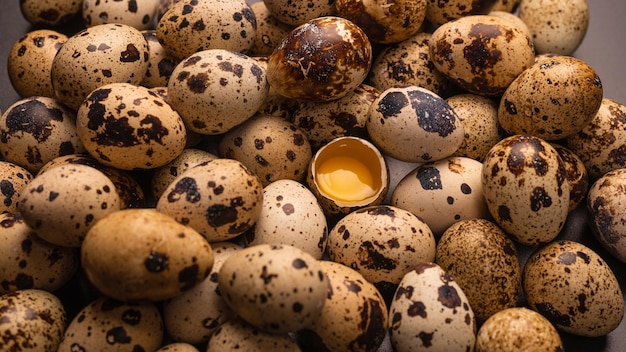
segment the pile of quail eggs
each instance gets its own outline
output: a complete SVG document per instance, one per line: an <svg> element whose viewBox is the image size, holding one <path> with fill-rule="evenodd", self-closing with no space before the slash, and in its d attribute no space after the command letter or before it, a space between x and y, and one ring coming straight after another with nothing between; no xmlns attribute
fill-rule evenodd
<svg viewBox="0 0 626 352"><path fill-rule="evenodd" d="M34 29L15 42L8 58L8 76L21 99L3 111L0 120L0 351L420 351L564 351L562 336L599 337L616 330L624 315L624 295L607 259L626 263L626 106L604 97L601 80L590 64L571 56L585 36L589 17L586 1L530 0L330 0L141 0L20 0L21 12ZM561 236L572 213L583 214L585 231L602 249L602 255L585 244ZM83 24L79 32L65 36L58 29L71 21Z"/></svg>

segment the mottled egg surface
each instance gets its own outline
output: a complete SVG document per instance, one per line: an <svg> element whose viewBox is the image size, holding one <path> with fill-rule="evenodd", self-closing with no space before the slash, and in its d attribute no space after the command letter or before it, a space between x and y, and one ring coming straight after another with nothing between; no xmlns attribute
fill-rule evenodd
<svg viewBox="0 0 626 352"><path fill-rule="evenodd" d="M271 15L281 22L291 26L299 26L310 20L320 17L334 15L336 14L335 0L311 0L301 1L279 0L263 0Z"/></svg>
<svg viewBox="0 0 626 352"><path fill-rule="evenodd" d="M234 319L224 323L219 326L211 337L207 345L206 352L216 352L237 350L262 351L291 352L300 350L298 345L288 334L272 333L264 331L248 323L241 319Z"/></svg>
<svg viewBox="0 0 626 352"><path fill-rule="evenodd" d="M97 25L111 23L119 23L131 26L140 30L144 30L153 26L155 17L157 13L157 8L160 3L160 0L99 0L84 0L82 3L82 17L86 26L91 27Z"/></svg>
<svg viewBox="0 0 626 352"><path fill-rule="evenodd" d="M16 212L18 208L19 200L21 193L25 190L28 183L32 180L33 176L29 171L22 167L13 163L5 161L0 161L0 214L7 213Z"/></svg>
<svg viewBox="0 0 626 352"><path fill-rule="evenodd" d="M24 0L19 2L21 12L24 18L33 25L46 26L57 26L68 22L79 15L81 11L82 1L78 0L51 0L47 1L33 0Z"/></svg>

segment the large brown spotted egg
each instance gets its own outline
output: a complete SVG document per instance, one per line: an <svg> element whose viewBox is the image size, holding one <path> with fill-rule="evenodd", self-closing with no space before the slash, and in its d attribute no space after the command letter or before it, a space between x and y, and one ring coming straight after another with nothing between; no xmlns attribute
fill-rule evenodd
<svg viewBox="0 0 626 352"><path fill-rule="evenodd" d="M45 97L34 96L19 100L10 106L0 117L0 152L5 160L23 167L32 173L36 173L44 164L59 156L84 152L85 150L77 132L76 121L76 114L56 99Z"/></svg>
<svg viewBox="0 0 626 352"><path fill-rule="evenodd" d="M428 349L440 351L472 351L475 343L476 323L473 311L462 289L453 278L440 267L433 263L421 263L405 275L397 288L396 293L391 303L389 316L390 322L389 330L391 342L396 351L409 351L423 349Z"/></svg>
<svg viewBox="0 0 626 352"><path fill-rule="evenodd" d="M293 352L301 350L297 343L287 333L275 333L267 332L256 327L239 318L236 318L225 322L217 328L207 344L205 352L217 352L238 350L247 351L263 351L286 352Z"/></svg>
<svg viewBox="0 0 626 352"><path fill-rule="evenodd" d="M292 30L278 45L269 57L267 69L267 78L270 85L279 94L294 99L324 101L328 101L340 98L357 88L366 78L372 62L372 47L366 34L354 23L341 17L327 16L313 19Z"/></svg>
<svg viewBox="0 0 626 352"><path fill-rule="evenodd" d="M276 244L262 244L248 247L233 254L224 261L219 273L218 286L227 305L244 320L259 329L274 333L294 332L311 326L321 314L327 294L328 280L319 261L307 253L293 246Z"/></svg>
<svg viewBox="0 0 626 352"><path fill-rule="evenodd" d="M8 351L57 351L63 336L67 317L62 302L53 294L43 290L35 289L27 289L0 295L0 338L2 349Z"/></svg>
<svg viewBox="0 0 626 352"><path fill-rule="evenodd" d="M19 213L5 213L0 215L0 240L3 244L0 248L0 265L3 269L0 275L0 294L18 290L31 289L41 289L52 292L60 288L72 278L78 268L79 257L77 249L57 246L41 239L35 235L28 225L24 222Z"/></svg>
<svg viewBox="0 0 626 352"><path fill-rule="evenodd" d="M376 287L355 270L347 266L331 261L321 261L320 264L328 280L328 288L323 310L321 314L312 327L298 331L296 335L300 345L307 346L307 350L326 351L377 351L382 344L388 327L388 312L386 303Z"/></svg>
<svg viewBox="0 0 626 352"><path fill-rule="evenodd" d="M579 59L566 56L550 56L540 58L530 67L519 75L508 87L501 98L498 110L498 120L503 129L510 134L530 134L546 140L557 140L565 138L582 130L594 117L600 107L603 97L603 90L601 81L595 70L587 63Z"/></svg>
<svg viewBox="0 0 626 352"><path fill-rule="evenodd" d="M76 111L90 92L101 86L111 83L123 82L137 85L142 81L149 64L149 51L147 42L139 30L127 25L119 24L104 24L88 28L71 36L59 50L52 63L51 74L55 97Z"/></svg>
<svg viewBox="0 0 626 352"><path fill-rule="evenodd" d="M245 232L254 225L262 209L263 187L257 176L242 163L233 159L219 158L204 162L181 173L167 188L158 200L156 207L159 211L174 217L177 221L194 229L202 234L211 242L229 240Z"/></svg>
<svg viewBox="0 0 626 352"><path fill-rule="evenodd" d="M98 297L78 312L69 324L59 347L59 351L100 351L119 350L142 351L155 351L161 346L163 335L163 325L161 316L157 307L151 303L134 304L121 302L107 297Z"/></svg>
<svg viewBox="0 0 626 352"><path fill-rule="evenodd" d="M495 313L505 309L517 306L521 290L522 279L520 263L515 244L497 225L487 219L470 219L459 221L448 228L443 234L437 244L436 263L455 279L467 297L478 322L483 322Z"/></svg>
<svg viewBox="0 0 626 352"><path fill-rule="evenodd" d="M120 199L111 180L102 172L92 167L84 165L72 165L68 164L51 168L44 173L36 176L27 186L26 190L20 196L18 209L27 225L31 227L36 235L49 242L57 245L71 247L79 247L89 229L100 219L120 209Z"/></svg>
<svg viewBox="0 0 626 352"><path fill-rule="evenodd" d="M280 0L265 0L263 1L273 17L286 24L293 26L299 26L310 20L324 16L336 15L336 11L335 0L310 0L302 1Z"/></svg>
<svg viewBox="0 0 626 352"><path fill-rule="evenodd" d="M211 49L220 49L237 52L247 52L252 46L256 36L256 16L245 0L217 0L211 1L183 0L173 4L160 19L156 28L156 34L159 41L170 54L182 60L196 52Z"/></svg>
<svg viewBox="0 0 626 352"><path fill-rule="evenodd" d="M532 42L528 36L516 25L507 20L498 17L485 15L463 17L443 24L433 32L429 45L430 52L435 68L461 87L471 93L490 96L497 96L502 94L516 77L526 69L533 65L535 53Z"/></svg>
<svg viewBox="0 0 626 352"><path fill-rule="evenodd" d="M226 133L218 144L219 155L240 161L254 172L264 186L272 182L283 179L299 181L304 179L309 162L312 156L311 146L306 136L297 126L277 116L257 115Z"/></svg>
<svg viewBox="0 0 626 352"><path fill-rule="evenodd" d="M387 155L399 160L409 162L426 162L440 160L453 154L463 142L464 134L462 123L456 114L443 98L425 88L414 86L399 86L382 91L370 106L366 127L372 142Z"/></svg>
<svg viewBox="0 0 626 352"><path fill-rule="evenodd" d="M109 297L127 302L146 300L157 301L174 297L190 289L202 281L209 275L214 259L211 246L198 232L187 226L178 223L175 219L152 208L120 210L100 219L88 232L81 247L81 263L87 278L101 292Z"/></svg>
<svg viewBox="0 0 626 352"><path fill-rule="evenodd" d="M156 37L156 32L153 30L141 31L148 44L149 52L150 54L148 68L142 81L141 80L141 85L149 88L162 87L166 87L174 69L180 60L174 57L165 50Z"/></svg>
<svg viewBox="0 0 626 352"><path fill-rule="evenodd" d="M25 190L28 183L32 180L33 176L28 170L16 164L5 161L0 161L0 214L5 213L16 212L18 208L18 201L21 193Z"/></svg>
<svg viewBox="0 0 626 352"><path fill-rule="evenodd" d="M154 170L151 179L151 191L152 195L155 199L159 199L167 187L181 174L188 169L210 160L217 158L215 154L200 149L190 148L185 148L176 158L169 163Z"/></svg>
<svg viewBox="0 0 626 352"><path fill-rule="evenodd" d="M122 0L84 0L82 3L82 17L87 27L110 23L119 23L131 26L140 30L144 30L149 28L153 25L157 10L160 0Z"/></svg>
<svg viewBox="0 0 626 352"><path fill-rule="evenodd" d="M516 135L506 138L496 144L488 153L483 164L482 175L483 192L489 211L498 225L518 242L528 245L535 245L549 242L557 236L564 225L569 211L569 199L570 189L564 165L558 153L548 142L536 137L525 135Z"/></svg>
<svg viewBox="0 0 626 352"><path fill-rule="evenodd" d="M485 15L489 13L494 6L497 0L449 0L445 1L431 0L426 0L426 19L430 22L439 25L464 17L468 17L472 15Z"/></svg>
<svg viewBox="0 0 626 352"><path fill-rule="evenodd" d="M56 31L47 29L41 29L28 32L14 43L9 53L7 64L7 71L11 84L17 93L23 98L35 96L55 97L50 75L53 59L60 47L67 41L68 37L65 35Z"/></svg>
<svg viewBox="0 0 626 352"><path fill-rule="evenodd" d="M28 22L34 25L51 26L55 26L66 23L75 17L79 16L81 9L82 1L76 0L51 0L47 1L33 0L24 0L19 2L22 15Z"/></svg>
<svg viewBox="0 0 626 352"><path fill-rule="evenodd" d="M269 90L265 69L254 59L248 56L237 52L221 49L212 49L197 52L185 59L176 66L168 83L168 101L171 105L182 117L188 129L201 134L208 135L222 134L247 120L255 114L266 98Z"/></svg>
<svg viewBox="0 0 626 352"><path fill-rule="evenodd" d="M171 162L182 152L186 144L186 131L182 118L167 102L147 88L126 83L112 83L96 89L90 93L78 110L76 122L79 137L88 153L104 165L111 166L122 170L153 169Z"/></svg>
<svg viewBox="0 0 626 352"><path fill-rule="evenodd" d="M604 260L593 250L578 242L562 240L553 242L536 250L525 264L523 275L523 289L529 306L544 316L560 331L580 336L591 337L603 336L616 329L622 320L624 312L624 301L619 283L612 270Z"/></svg>

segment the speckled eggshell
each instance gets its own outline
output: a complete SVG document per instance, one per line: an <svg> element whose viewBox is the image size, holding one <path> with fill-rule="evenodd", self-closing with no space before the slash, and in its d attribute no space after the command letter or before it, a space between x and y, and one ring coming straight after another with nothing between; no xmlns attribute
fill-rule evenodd
<svg viewBox="0 0 626 352"><path fill-rule="evenodd" d="M261 330L254 326L240 319L235 319L226 322L219 326L211 337L207 345L206 352L217 352L238 350L247 351L264 351L287 352L296 352L301 350L297 343L286 333L272 333Z"/></svg>
<svg viewBox="0 0 626 352"><path fill-rule="evenodd" d="M256 33L253 44L249 51L249 55L260 56L266 56L270 55L283 38L287 36L294 27L285 23L279 21L271 14L264 1L255 1L250 5L253 12L254 12L257 23Z"/></svg>
<svg viewBox="0 0 626 352"><path fill-rule="evenodd" d="M416 351L428 349L435 351L472 351L475 343L476 325L474 314L464 293L457 283L440 267L433 263L421 263L404 276L390 305L390 323L389 330L391 343L396 351Z"/></svg>
<svg viewBox="0 0 626 352"><path fill-rule="evenodd" d="M332 16L326 16L313 19L292 30L278 45L269 57L267 68L267 78L270 85L278 94L294 99L320 101L328 101L338 99L357 88L367 77L373 58L372 47L366 34L354 23L344 18Z"/></svg>
<svg viewBox="0 0 626 352"><path fill-rule="evenodd" d="M624 204L626 204L626 168L613 170L608 172L594 182L589 191L586 201L586 205L590 219L591 229L596 238L604 248L608 250L610 254L622 262L626 262L626 214L624 211Z"/></svg>
<svg viewBox="0 0 626 352"><path fill-rule="evenodd" d="M264 187L262 208L253 230L248 231L245 235L246 246L268 243L278 243L291 245L301 249L317 259L321 259L325 252L328 235L327 219L315 195L305 185L293 180L284 179L272 182Z"/></svg>
<svg viewBox="0 0 626 352"><path fill-rule="evenodd" d="M370 0L337 0L335 5L337 10L338 15L351 21L362 28L372 42L383 44L389 44L399 42L412 36L420 30L426 16L427 0L372 1Z"/></svg>
<svg viewBox="0 0 626 352"><path fill-rule="evenodd" d="M56 98L73 109L77 110L83 102L87 95L98 87L111 83L125 82L131 84L139 84L143 79L149 63L149 51L147 42L139 30L127 25L119 24L104 24L91 27L72 35L59 50L52 63L51 76Z"/></svg>
<svg viewBox="0 0 626 352"><path fill-rule="evenodd" d="M37 0L22 0L19 2L21 12L25 20L34 25L41 26L57 26L68 22L80 14L82 6L82 0L49 0L45 1Z"/></svg>
<svg viewBox="0 0 626 352"><path fill-rule="evenodd" d="M563 145L555 143L551 143L554 149L556 150L564 164L567 180L570 186L570 195L569 210L570 212L576 209L580 204L584 202L587 197L587 193L590 187L589 174L582 160L572 151Z"/></svg>
<svg viewBox="0 0 626 352"><path fill-rule="evenodd" d="M32 180L33 176L29 171L22 167L10 162L4 161L0 161L0 214L5 213L16 212L18 208L19 200L21 193L25 190L28 183Z"/></svg>
<svg viewBox="0 0 626 352"><path fill-rule="evenodd" d="M109 297L126 302L135 302L143 300L158 301L174 297L190 289L202 281L209 275L214 259L211 246L198 232L177 222L171 217L151 208L120 210L101 219L89 230L81 247L81 263L87 278L98 290Z"/></svg>
<svg viewBox="0 0 626 352"><path fill-rule="evenodd" d="M174 3L160 19L156 27L156 34L159 41L166 50L175 57L182 59L191 56L194 52L212 49L219 49L237 52L247 52L253 45L256 35L257 20L254 13L245 0L216 0L210 1L185 0Z"/></svg>
<svg viewBox="0 0 626 352"><path fill-rule="evenodd" d="M438 95L424 88L415 86L399 86L382 91L370 106L366 127L372 141L383 153L401 161L412 162L424 162L440 160L453 154L463 142L464 134L462 123L452 108Z"/></svg>
<svg viewBox="0 0 626 352"><path fill-rule="evenodd" d="M615 169L626 167L626 133L626 106L616 101L604 97L597 113L591 120L582 130L566 139L566 146L582 160L589 174L590 180L595 181L606 173Z"/></svg>
<svg viewBox="0 0 626 352"><path fill-rule="evenodd" d="M286 24L293 26L299 26L310 20L320 17L335 15L336 13L336 9L335 0L310 0L302 1L280 0L265 0L263 1L273 17Z"/></svg>
<svg viewBox="0 0 626 352"><path fill-rule="evenodd" d="M424 221L432 231L437 239L445 230L457 221L475 218L485 219L490 217L488 208L483 193L483 187L481 178L483 164L473 159L464 157L450 157L434 162L421 164L401 179L393 191L391 198L391 204L397 207L411 212Z"/></svg>
<svg viewBox="0 0 626 352"><path fill-rule="evenodd" d="M148 43L149 53L149 62L147 70L143 79L141 85L149 88L162 87L166 87L174 69L180 60L174 57L166 51L157 39L155 30L146 30L141 32Z"/></svg>
<svg viewBox="0 0 626 352"><path fill-rule="evenodd" d="M185 148L176 158L169 163L154 170L151 179L151 191L152 195L155 199L159 199L168 186L181 174L188 169L204 162L218 158L215 154L200 149L190 148Z"/></svg>
<svg viewBox="0 0 626 352"><path fill-rule="evenodd" d="M76 122L78 134L87 152L102 164L124 170L154 169L173 161L186 146L186 130L182 118L167 102L147 88L126 83L112 83L96 89L90 93L78 110Z"/></svg>
<svg viewBox="0 0 626 352"><path fill-rule="evenodd" d="M487 219L469 219L459 221L448 228L443 234L437 244L436 263L450 275L454 278L465 294L475 314L476 319L480 324L498 311L517 306L521 291L521 268L515 244L497 225Z"/></svg>
<svg viewBox="0 0 626 352"><path fill-rule="evenodd" d="M329 260L343 264L359 272L366 279L377 287L384 294L393 293L405 274L413 269L415 265L424 262L432 262L435 258L435 238L426 223L412 213L399 208L387 205L377 205L353 211L342 218L334 225L329 234L327 249Z"/></svg>
<svg viewBox="0 0 626 352"><path fill-rule="evenodd" d="M35 173L46 163L57 157L69 154L85 152L84 147L78 136L76 124L76 114L54 98L33 96L19 100L11 105L0 117L0 151L5 161L11 162L26 169L31 173Z"/></svg>
<svg viewBox="0 0 626 352"><path fill-rule="evenodd" d="M483 15L463 17L446 23L437 28L433 33L429 45L431 58L436 68L459 86L469 92L486 96L497 96L502 94L516 77L534 63L534 48L531 40L519 27L504 19L493 16Z"/></svg>
<svg viewBox="0 0 626 352"><path fill-rule="evenodd" d="M218 147L219 155L223 157L238 160L249 168L257 175L263 186L278 180L287 179L299 181L304 179L309 162L312 156L311 146L305 134L296 126L280 117L263 115L257 115L226 133L220 141Z"/></svg>
<svg viewBox="0 0 626 352"><path fill-rule="evenodd" d="M155 351L161 346L163 337L163 325L161 316L157 307L151 303L134 304L121 302L107 297L99 297L92 301L79 312L69 324L59 347L59 351Z"/></svg>
<svg viewBox="0 0 626 352"><path fill-rule="evenodd" d="M202 163L183 172L169 185L157 202L156 207L160 212L170 215L182 224L193 228L207 238L210 242L225 241L236 237L251 228L256 221L261 211L263 196L263 187L257 176L243 164L233 159L219 158Z"/></svg>
<svg viewBox="0 0 626 352"><path fill-rule="evenodd" d="M53 294L43 290L35 289L27 289L5 294L0 297L0 339L4 351L56 351L63 337L67 316L61 301Z"/></svg>
<svg viewBox="0 0 626 352"><path fill-rule="evenodd" d="M536 137L524 135L515 135L504 139L494 146L487 155L483 164L482 175L483 192L489 211L498 225L518 242L527 245L536 245L549 242L555 238L563 227L569 212L569 199L570 189L564 164L558 153L548 142Z"/></svg>
<svg viewBox="0 0 626 352"><path fill-rule="evenodd" d="M498 0L449 0L445 1L433 0L426 0L426 20L436 25L441 25L454 20L465 17L469 17L475 15L486 15L491 11L497 1Z"/></svg>
<svg viewBox="0 0 626 352"><path fill-rule="evenodd" d="M168 101L175 110L179 112L188 129L201 134L208 135L222 134L252 117L261 106L267 96L269 89L265 70L255 59L243 54L222 49L211 49L197 52L185 59L176 66L168 83Z"/></svg>
<svg viewBox="0 0 626 352"><path fill-rule="evenodd" d="M504 11L512 13L517 7L521 1L522 0L496 0L495 4L493 6L491 11Z"/></svg>
<svg viewBox="0 0 626 352"><path fill-rule="evenodd" d="M92 167L84 165L62 165L49 169L44 173L35 177L20 196L18 209L27 225L31 228L36 235L49 242L60 246L75 247L80 246L88 230L100 219L120 209L120 199L111 180L102 172Z"/></svg>
<svg viewBox="0 0 626 352"><path fill-rule="evenodd" d="M39 29L30 31L16 41L11 48L8 55L7 66L7 72L12 86L19 95L24 98L34 96L55 97L50 74L54 57L60 48L69 39L66 35L50 29Z"/></svg>
<svg viewBox="0 0 626 352"><path fill-rule="evenodd" d="M493 10L487 15L498 17L508 21L512 24L517 26L531 39L532 35L525 22L523 22L517 14L506 11L501 11Z"/></svg>
<svg viewBox="0 0 626 352"><path fill-rule="evenodd" d="M281 333L294 332L311 326L320 315L326 298L328 281L318 261L307 253L293 246L276 244L262 244L246 248L233 254L225 260L219 272L218 283L223 298L229 307L244 320L259 329L273 333Z"/></svg>
<svg viewBox="0 0 626 352"><path fill-rule="evenodd" d="M110 23L118 23L125 24L140 30L149 29L154 24L154 20L157 13L157 9L161 0L84 0L82 6L82 15L84 23L88 27Z"/></svg>
<svg viewBox="0 0 626 352"><path fill-rule="evenodd" d="M487 320L480 328L477 334L476 341L476 352L498 352L502 351L519 352L542 352L549 351L560 352L565 351L561 338L558 332L550 322L540 314L530 309L523 307L516 307L506 309L496 313Z"/></svg>
<svg viewBox="0 0 626 352"><path fill-rule="evenodd" d="M481 162L484 161L485 156L490 149L502 139L506 137L506 133L500 128L498 120L498 103L489 98L474 94L463 94L454 95L446 99L447 102L457 115L461 121L465 133L463 141L453 156L468 157Z"/></svg>
<svg viewBox="0 0 626 352"><path fill-rule="evenodd" d="M163 346L155 352L199 352L199 350L191 344L182 342L177 342L179 343L171 343Z"/></svg>
<svg viewBox="0 0 626 352"><path fill-rule="evenodd" d="M588 64L580 59L564 56L550 56L539 59L530 67L519 75L508 87L501 98L498 109L498 120L503 129L510 134L530 134L549 141L563 139L582 130L594 117L600 107L603 97L603 88L599 77L595 70Z"/></svg>
<svg viewBox="0 0 626 352"><path fill-rule="evenodd" d="M214 264L208 277L189 290L173 298L167 300L162 303L162 313L166 331L169 337L176 341L183 341L197 345L205 343L220 325L236 317L234 313L225 303L218 288L218 278L222 263L229 257L243 248L239 245L229 242L215 242L211 244L214 256Z"/></svg>
<svg viewBox="0 0 626 352"><path fill-rule="evenodd" d="M361 84L355 90L336 100L328 102L324 102L302 101L295 110L292 115L292 122L301 130L305 133L313 149L316 150L336 138L346 136L354 136L367 138L366 123L369 112L369 106L378 96L380 92L375 88L365 84Z"/></svg>
<svg viewBox="0 0 626 352"><path fill-rule="evenodd" d="M382 47L374 59L368 78L368 83L381 91L397 86L401 86L406 85L423 87L439 95L443 94L449 86L449 81L447 77L435 69L434 65L430 57L429 47L428 43L433 34L424 32L420 32L400 42Z"/></svg>
<svg viewBox="0 0 626 352"><path fill-rule="evenodd" d="M554 53L564 55L570 55L574 53L582 41L586 33L589 23L589 8L586 0L575 0L564 3L557 0L521 0L519 6L519 16L526 24L532 34L532 38L535 47L538 54L549 53Z"/></svg>
<svg viewBox="0 0 626 352"><path fill-rule="evenodd" d="M612 270L598 254L583 244L571 241L562 240L553 242L536 250L527 261L523 273L523 289L529 306L544 316L560 331L580 336L589 337L604 336L617 328L624 314L624 301L619 283Z"/></svg>
<svg viewBox="0 0 626 352"><path fill-rule="evenodd" d="M0 275L0 294L25 289L41 289L52 292L60 288L72 278L78 269L79 258L78 251L73 248L63 247L54 245L41 239L33 233L29 226L25 224L19 213L13 212L0 214L0 240L3 244L0 248L0 265L3 269Z"/></svg>
<svg viewBox="0 0 626 352"><path fill-rule="evenodd" d="M347 266L331 261L321 261L320 264L329 282L327 295L321 315L312 327L298 331L296 337L301 346L307 346L308 350L325 351L377 351L384 339L388 326L388 312L386 303L376 287L367 281L361 274Z"/></svg>

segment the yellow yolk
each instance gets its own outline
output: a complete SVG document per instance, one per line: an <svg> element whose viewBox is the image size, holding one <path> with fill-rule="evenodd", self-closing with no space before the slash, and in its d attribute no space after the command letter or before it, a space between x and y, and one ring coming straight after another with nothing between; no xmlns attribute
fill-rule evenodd
<svg viewBox="0 0 626 352"><path fill-rule="evenodd" d="M332 198L337 200L348 201L357 201L366 199L376 194L374 179L371 172L366 165L359 161L352 158L341 156L329 158L317 166L316 177L318 185L321 191Z"/></svg>

